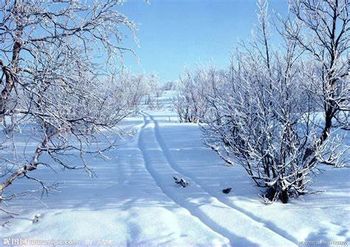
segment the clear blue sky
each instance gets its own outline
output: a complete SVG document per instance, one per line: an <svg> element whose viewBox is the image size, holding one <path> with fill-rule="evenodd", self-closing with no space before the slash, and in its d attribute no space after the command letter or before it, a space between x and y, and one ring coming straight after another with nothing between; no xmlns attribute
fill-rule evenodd
<svg viewBox="0 0 350 247"><path fill-rule="evenodd" d="M162 82L178 79L179 75L187 68L193 68L200 64L213 64L221 68L228 66L230 55L238 41L244 40L248 40L256 22L256 0L152 0L147 4L141 0L128 0L120 10L138 24L138 31L137 35L140 47L134 49L139 59L128 55L126 59L126 64L132 72L140 73L141 72L157 74ZM270 8L280 12L285 13L287 9L287 0L274 0L270 1ZM130 47L132 42L128 41L126 45Z"/></svg>

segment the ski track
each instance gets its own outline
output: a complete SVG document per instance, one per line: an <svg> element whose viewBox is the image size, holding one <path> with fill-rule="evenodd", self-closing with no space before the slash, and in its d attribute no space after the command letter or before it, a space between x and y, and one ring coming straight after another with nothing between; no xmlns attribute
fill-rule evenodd
<svg viewBox="0 0 350 247"><path fill-rule="evenodd" d="M192 175L180 168L173 159L160 133L160 128L158 122L149 114L142 112L145 123L141 131L149 124L153 123L152 130L156 142L160 148L161 152L165 158L166 162L165 164L175 173L172 174L178 174L187 178L192 182L190 185L196 187L197 191L202 191L210 198L214 198L221 207L225 207L230 209L230 213L246 222L250 222L250 226L256 228L256 236L260 236L260 239L273 239L268 236L278 237L278 241L283 241L290 246L296 246L298 242L295 238L272 223L268 222L237 206L231 202L222 198L217 197L217 196L204 187L202 183ZM147 168L156 181L159 186L165 194L181 206L189 210L191 213L216 232L231 240L231 244L237 244L237 240L242 244L242 238L229 231L230 227L224 227L225 222L221 222L221 224L215 223L219 220L215 220L215 214L212 220L211 217L201 210L196 208L193 202L189 202L180 198L176 198L176 195L172 195L171 191L166 191L166 188L162 184L157 177L157 171L150 166L150 162L146 162L149 167ZM142 149L145 159L147 159L147 152L144 152L145 148L143 145ZM264 229L264 234L260 233L262 229ZM245 238L244 241L248 241Z"/></svg>
<svg viewBox="0 0 350 247"><path fill-rule="evenodd" d="M193 205L180 197L176 196L171 190L170 186L165 186L160 179L160 175L153 166L149 156L147 153L147 148L143 140L143 133L146 127L150 122L144 114L144 124L141 129L139 133L138 142L139 149L140 149L144 158L144 163L147 170L153 178L158 186L166 196L179 206L187 210L192 216L196 218L212 231L225 238L229 240L230 246L237 243L243 244L245 246L254 246L254 244L243 238L236 236L229 231L218 224L202 212L196 208L196 205Z"/></svg>

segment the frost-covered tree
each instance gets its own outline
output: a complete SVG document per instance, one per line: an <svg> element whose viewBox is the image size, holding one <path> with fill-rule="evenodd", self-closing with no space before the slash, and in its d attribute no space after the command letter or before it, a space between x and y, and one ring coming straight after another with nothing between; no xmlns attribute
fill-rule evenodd
<svg viewBox="0 0 350 247"><path fill-rule="evenodd" d="M224 81L224 75L222 71L217 70L213 68L201 68L194 71L187 71L180 79L178 86L178 94L175 100L175 105L179 118L181 122L202 122L204 116L208 113L207 96L216 90L216 87Z"/></svg>
<svg viewBox="0 0 350 247"><path fill-rule="evenodd" d="M114 78L106 75L104 61L110 64L120 61L120 56L128 49L121 46L124 31L128 29L133 32L135 26L129 19L117 10L123 1L118 0L84 1L9 0L0 2L0 41L1 93L0 97L1 143L2 154L0 165L0 199L4 200L10 198L6 193L8 187L19 178L27 178L38 182L47 190L43 182L32 176L30 172L41 166L51 166L57 164L69 169L78 168L77 164L72 164L63 157L71 150L83 157L86 152L103 151L94 144L101 128L111 128L128 114L128 106L124 102L129 96L120 91ZM15 139L31 136L31 143L37 143L35 148L17 146ZM90 172L82 157L80 167ZM91 142L95 138L93 146Z"/></svg>
<svg viewBox="0 0 350 247"><path fill-rule="evenodd" d="M158 85L157 77L153 75L144 75L146 74L134 75L127 71L123 71L123 72L116 76L116 80L120 82L119 83L118 91L122 92L128 97L124 100L129 108L133 108L137 111L138 106L141 104L155 105L154 99L157 93Z"/></svg>
<svg viewBox="0 0 350 247"><path fill-rule="evenodd" d="M284 60L284 56L275 54L271 56L270 70L263 66L265 59L259 56L257 51L250 50L249 53L239 55L236 65L232 65L230 73L232 77L226 84L219 88L216 96L210 97L211 113L207 115L203 128L205 132L205 141L211 147L229 164L240 163L258 186L268 188L272 198L287 201L289 194L297 194L304 193L305 180L299 183L311 170L303 170L302 165L303 153L312 140L311 136L315 133L317 128L315 116L311 115L314 109L306 92L307 85L303 85L299 72L301 64L292 64L292 59ZM289 56L294 57L295 51L291 50Z"/></svg>
<svg viewBox="0 0 350 247"><path fill-rule="evenodd" d="M149 106L148 107L152 109L159 108L161 107L160 104L159 100L158 100L162 93L162 90L160 86L159 87L159 82L157 76L155 75L150 75L145 77L145 84L146 88L145 93L145 104Z"/></svg>

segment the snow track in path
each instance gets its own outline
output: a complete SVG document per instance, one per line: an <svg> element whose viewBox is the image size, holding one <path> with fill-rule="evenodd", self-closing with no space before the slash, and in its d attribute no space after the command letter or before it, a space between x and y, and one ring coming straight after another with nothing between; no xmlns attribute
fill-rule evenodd
<svg viewBox="0 0 350 247"><path fill-rule="evenodd" d="M259 222L242 212L221 201L200 186L196 181L188 177L191 185L185 188L177 187L174 182L172 176L176 175L181 176L185 175L173 161L160 135L159 126L152 116L144 114L145 126L140 130L139 142L139 146L144 155L146 167L158 185L167 196L173 200L179 205L185 208L214 231L224 236L230 240L231 245L248 246L256 245L273 246L296 246L295 242L266 227L264 223Z"/></svg>
<svg viewBox="0 0 350 247"><path fill-rule="evenodd" d="M174 187L169 189L169 186L165 185L163 180L158 172L154 169L153 164L154 162L151 157L150 153L150 149L148 149L145 140L145 134L144 136L145 129L149 122L145 116L144 118L144 124L141 129L139 134L138 143L139 148L143 154L145 166L148 171L155 181L158 186L163 192L166 196L172 200L178 205L186 209L192 215L199 220L206 226L211 230L222 236L230 241L230 245L232 246L232 236L218 225L210 221L210 219L205 219L205 215L198 215L201 213L189 205L186 205L186 202L185 202L173 194ZM246 242L242 239L241 243L246 244L252 244Z"/></svg>
<svg viewBox="0 0 350 247"><path fill-rule="evenodd" d="M195 182L199 187L207 192L211 196L215 198L222 203L232 208L232 210L243 217L246 217L248 221L251 221L253 225L259 225L264 224L264 231L269 231L274 234L278 235L297 245L298 245L298 241L292 236L283 230L279 228L273 224L260 218L249 212L235 205L227 199L219 197L210 191L210 189L206 188L205 184L194 176L192 175L184 169L178 166L174 160L167 146L162 137L160 132L160 128L158 122L150 115L148 115L154 124L155 128L155 135L158 143L167 159L169 165L177 172L183 176L187 177L190 181Z"/></svg>

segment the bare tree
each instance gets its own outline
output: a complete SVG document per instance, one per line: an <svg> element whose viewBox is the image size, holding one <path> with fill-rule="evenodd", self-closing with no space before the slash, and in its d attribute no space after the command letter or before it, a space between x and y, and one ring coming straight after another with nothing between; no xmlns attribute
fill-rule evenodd
<svg viewBox="0 0 350 247"><path fill-rule="evenodd" d="M265 59L259 56L257 51L250 49L248 53L240 54L237 59L237 65L232 65L230 73L234 75L229 82L219 90L219 94L210 98L210 103L215 114L208 115L203 126L206 135L205 142L218 153L224 160L230 164L240 163L259 187L268 187L268 193L272 195L271 200L279 198L287 203L289 194L295 194L304 193L304 187L298 187L298 175L302 168L299 163L306 143L311 141L308 137L314 133L316 125L311 124L314 119L311 115L312 105L307 103L307 95L303 93L304 84L300 83L299 64L292 63L296 51L291 48L290 53L283 55L274 54L271 58L270 67L264 67ZM306 128L305 125L312 125L312 128ZM305 176L311 171L307 170Z"/></svg>
<svg viewBox="0 0 350 247"><path fill-rule="evenodd" d="M0 192L1 201L10 198L5 189L19 178L25 177L41 184L44 190L48 189L43 182L31 176L30 172L41 166L51 166L55 164L71 169L81 167L91 173L83 157L84 153L99 152L110 146L110 142L104 149L91 143L92 139L97 140L101 129L112 127L128 114L129 110L124 102L126 95L117 91L118 87L106 86L115 84L114 78L106 75L105 67L101 66L106 61L110 63L119 62L121 54L130 50L121 46L123 35L121 31L125 26L133 33L136 25L117 10L123 1L117 0L91 1L74 1L58 0L54 1L32 0L12 0L0 2L0 55L1 77L0 116L3 131L1 148L8 151L9 155L1 156L0 173L1 177ZM22 149L16 146L15 137L25 133L32 135L37 144L34 149ZM72 164L63 157L69 151L78 152L82 161L81 165Z"/></svg>

